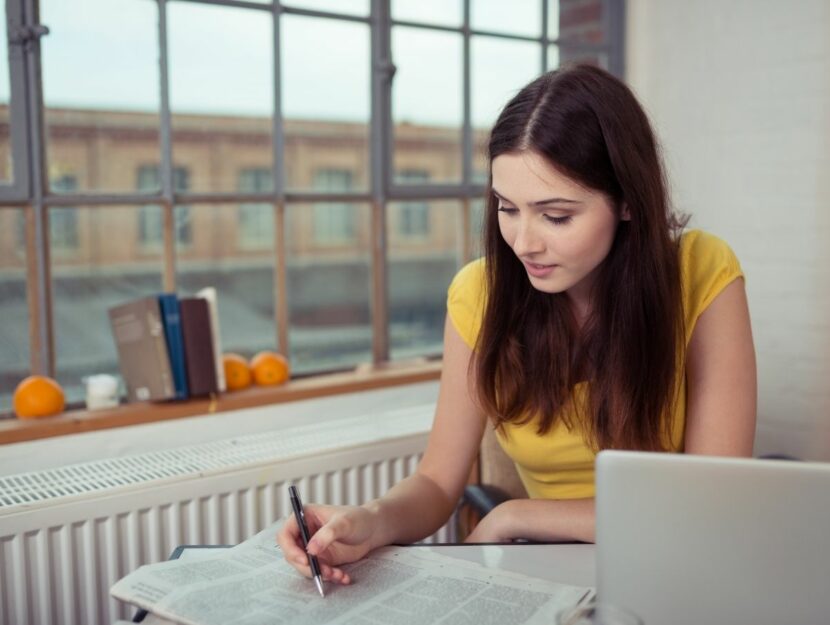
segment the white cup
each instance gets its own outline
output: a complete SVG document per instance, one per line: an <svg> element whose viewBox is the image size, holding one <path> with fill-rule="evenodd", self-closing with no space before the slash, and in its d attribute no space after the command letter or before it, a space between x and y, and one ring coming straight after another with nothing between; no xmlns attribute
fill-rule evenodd
<svg viewBox="0 0 830 625"><path fill-rule="evenodd" d="M92 410L115 407L119 404L118 389L118 380L115 376L107 374L99 374L84 378L84 382L86 386L86 406L88 410Z"/></svg>

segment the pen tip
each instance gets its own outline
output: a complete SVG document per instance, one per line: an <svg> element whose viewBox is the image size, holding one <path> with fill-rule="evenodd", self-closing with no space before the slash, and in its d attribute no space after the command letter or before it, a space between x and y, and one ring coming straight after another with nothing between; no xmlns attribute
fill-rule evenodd
<svg viewBox="0 0 830 625"><path fill-rule="evenodd" d="M325 598L325 594L323 589L323 585L321 580L320 577L315 577L314 580L316 586L319 593L321 597Z"/></svg>

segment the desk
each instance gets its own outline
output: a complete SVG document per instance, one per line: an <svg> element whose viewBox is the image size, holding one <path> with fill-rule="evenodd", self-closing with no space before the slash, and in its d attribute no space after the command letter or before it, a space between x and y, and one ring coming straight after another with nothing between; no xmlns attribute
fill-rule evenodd
<svg viewBox="0 0 830 625"><path fill-rule="evenodd" d="M478 563L490 568L505 570L528 575L553 582L583 586L596 586L595 557L595 546L591 544L459 544L457 545L416 545L411 548L422 549L443 555ZM215 555L214 549L230 546L184 545L176 549L170 559L180 558L193 559ZM147 613L142 610L135 617L134 622L140 622Z"/></svg>

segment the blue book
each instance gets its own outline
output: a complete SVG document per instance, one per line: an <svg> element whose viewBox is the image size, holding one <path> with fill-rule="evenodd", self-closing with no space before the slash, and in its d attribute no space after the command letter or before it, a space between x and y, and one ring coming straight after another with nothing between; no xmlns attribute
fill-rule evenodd
<svg viewBox="0 0 830 625"><path fill-rule="evenodd" d="M187 399L189 395L187 383L186 364L179 303L176 293L161 293L158 297L173 378L175 393L175 399Z"/></svg>

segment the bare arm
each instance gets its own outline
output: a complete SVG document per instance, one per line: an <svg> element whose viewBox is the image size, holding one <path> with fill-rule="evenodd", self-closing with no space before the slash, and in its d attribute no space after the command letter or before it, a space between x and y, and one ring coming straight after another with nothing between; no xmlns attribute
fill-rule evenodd
<svg viewBox="0 0 830 625"><path fill-rule="evenodd" d="M689 343L686 362L687 398L685 440L685 452L692 454L730 456L751 456L754 442L757 398L755 356L744 283L741 278L729 284L713 301L699 317Z"/></svg>
<svg viewBox="0 0 830 625"><path fill-rule="evenodd" d="M358 507L306 506L306 515L313 535L308 547L309 553L319 556L324 579L349 584L350 578L338 565L357 560L374 548L395 542L408 543L424 538L442 526L450 517L465 485L478 450L486 420L473 399L472 385L468 373L472 353L448 319L445 324L443 367L435 417L425 453L415 473L397 484L379 499ZM290 516L276 537L287 560L305 575L309 575L307 562L296 524Z"/></svg>
<svg viewBox="0 0 830 625"><path fill-rule="evenodd" d="M448 319L445 324L443 366L435 418L426 450L415 474L394 486L385 496L369 505L383 520L377 544L388 544L394 542L413 542L431 534L445 523L454 510L468 478L474 460L477 456L486 420L473 398L473 383L468 372L472 353Z"/></svg>

